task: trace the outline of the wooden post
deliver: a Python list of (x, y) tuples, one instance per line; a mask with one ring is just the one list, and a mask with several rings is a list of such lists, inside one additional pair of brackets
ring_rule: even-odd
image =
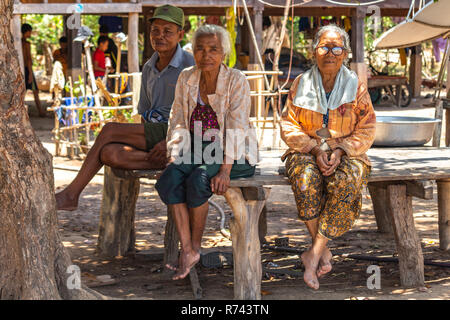
[(352, 18), (351, 49), (352, 53), (351, 69), (356, 72), (360, 80), (367, 86), (367, 67), (364, 61), (364, 50), (365, 52), (364, 43), (364, 20), (366, 15), (366, 11), (364, 7), (359, 7), (359, 6), (354, 9), (354, 14)]
[(267, 243), (266, 242), (265, 236), (267, 235), (267, 207), (265, 204), (261, 212), (260, 219), (259, 217), (258, 231), (260, 243), (261, 244)]
[(387, 201), (387, 190), (384, 188), (377, 187), (370, 183), (368, 185), (369, 192), (371, 196), (375, 216), (378, 229), (379, 233), (391, 233), (393, 232), (392, 228), (392, 224), (389, 212), (389, 209)]
[(133, 112), (132, 113), (133, 122), (136, 123), (140, 123), (141, 119), (141, 117), (138, 113), (138, 105), (140, 97), (140, 91), (142, 78), (142, 74), (140, 73), (134, 73), (130, 75), (132, 80), (131, 85), (131, 86), (133, 94), (132, 99)]
[(165, 227), (164, 246), (164, 265), (169, 264), (176, 265), (178, 261), (179, 241), (178, 233), (177, 232), (175, 223), (173, 219), (173, 212), (169, 208), (171, 207), (167, 206), (167, 222)]
[(440, 147), (442, 129), (443, 113), (443, 101), (440, 99), (436, 99), (435, 104), (435, 119), (438, 119), (442, 121), (436, 124), (433, 136), (432, 146), (435, 147)]
[(446, 85), (447, 93), (447, 98), (450, 98), (450, 56), (449, 54), (449, 58), (447, 62), (447, 81)]
[(449, 106), (445, 111), (445, 125), (446, 129), (445, 136), (445, 145), (446, 147), (450, 147), (450, 104)]
[(415, 229), (412, 207), (412, 197), (406, 194), (406, 185), (389, 185), (387, 188), (388, 204), (396, 242), (399, 260), (400, 278), (401, 285), (405, 287), (420, 287), (424, 285), (424, 263), (420, 240)]
[(140, 184), (138, 178), (133, 178), (123, 179), (116, 176), (110, 167), (104, 165), (104, 180), (102, 206), (100, 211), (99, 230), (99, 235), (97, 247), (97, 251), (101, 256), (112, 257), (120, 257), (135, 252), (135, 229), (134, 225), (135, 215), (135, 207), (139, 192)]
[(230, 222), (231, 235), (232, 239), (234, 267), (234, 298), (241, 300), (261, 300), (261, 283), (262, 271), (260, 251), (260, 244), (258, 232), (258, 222), (261, 211), (270, 192), (270, 189), (262, 188), (258, 188), (258, 196), (253, 199), (247, 196), (245, 200), (243, 190), (248, 188), (240, 188), (232, 187), (224, 194), (227, 201), (233, 212), (233, 217)]
[(63, 18), (64, 24), (65, 33), (67, 37), (68, 53), (68, 68), (67, 75), (70, 75), (74, 81), (81, 75), (83, 79), (85, 75), (82, 75), (81, 65), (82, 53), (82, 43), (78, 41), (76, 42), (72, 41), (76, 38), (78, 29), (71, 29), (67, 27), (67, 22), (68, 14)]
[(409, 81), (412, 91), (411, 93), (412, 97), (420, 97), (421, 90), (422, 74), (422, 58), (421, 54), (422, 52), (421, 45), (417, 45), (419, 46), (413, 47), (410, 64), (410, 77)]
[(13, 36), (14, 42), (14, 46), (18, 54), (19, 62), (23, 77), (24, 75), (24, 62), (22, 48), (22, 44), (21, 40), (22, 36), (21, 29), (21, 15), (13, 15), (13, 18), (11, 24), (11, 32)]
[[(263, 42), (262, 36), (263, 12), (263, 6), (254, 6), (253, 8), (252, 23), (253, 27), (254, 25), (254, 32), (256, 40), (257, 43), (260, 50), (261, 50)], [(253, 64), (257, 64), (260, 61), (257, 56), (258, 53), (253, 44), (249, 44), (249, 63)], [(251, 40), (251, 36), (250, 34), (250, 38)], [(263, 54), (262, 52), (259, 53)]]
[[(449, 62), (448, 60), (447, 79), (447, 106), (445, 110), (446, 120), (446, 126), (445, 141), (445, 145), (446, 147), (450, 147), (450, 61)], [(449, 55), (449, 60), (450, 60), (450, 56)]]
[(155, 51), (153, 49), (151, 45), (150, 38), (150, 30), (151, 24), (149, 21), (149, 17), (150, 19), (153, 15), (153, 9), (147, 10), (149, 8), (143, 8), (144, 10), (144, 47), (142, 61), (142, 66), (148, 61)]
[[(96, 108), (97, 107), (101, 107), (99, 97), (97, 93), (97, 85), (96, 85), (94, 73), (92, 61), (90, 48), (90, 44), (89, 40), (88, 40), (83, 41), (83, 42), (85, 50), (87, 69), (88, 69), (88, 76), (90, 80), (92, 91), (94, 98)], [(98, 112), (100, 120), (103, 120), (103, 113), (100, 111)]]
[(139, 72), (139, 51), (138, 46), (139, 24), (139, 13), (129, 13), (128, 24), (128, 39), (127, 37), (128, 55), (127, 57), (128, 61), (128, 73)]
[(440, 248), (443, 250), (450, 250), (450, 180), (437, 180), (438, 190), (438, 205), (439, 219), (438, 217), (439, 230)]
[[(262, 97), (260, 96), (258, 97), (251, 97), (252, 106), (250, 114), (251, 117), (256, 117), (257, 121), (261, 115), (262, 103)], [(262, 81), (262, 77), (261, 79), (249, 79), (250, 90), (253, 91), (260, 91), (262, 90), (264, 85)], [(259, 65), (260, 64), (254, 64), (250, 63), (252, 64), (248, 64), (247, 69), (250, 71), (260, 71), (261, 69)], [(256, 124), (259, 125), (259, 123)]]
[(55, 111), (54, 118), (54, 130), (55, 152), (55, 156), (59, 156), (60, 154), (60, 139), (61, 141), (60, 134), (59, 125), (59, 121), (58, 117)]

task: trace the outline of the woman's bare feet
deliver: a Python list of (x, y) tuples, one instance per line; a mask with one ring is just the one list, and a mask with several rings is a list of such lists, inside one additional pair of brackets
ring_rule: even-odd
[(332, 270), (332, 266), (331, 262), (332, 258), (332, 254), (330, 250), (327, 248), (326, 247), (319, 262), (319, 267), (317, 271), (317, 277), (320, 278), (324, 276), (324, 275), (328, 273)]
[(311, 288), (315, 290), (319, 290), (319, 282), (316, 274), (317, 272), (319, 262), (318, 259), (315, 262), (316, 259), (312, 253), (309, 250), (304, 252), (301, 256), (301, 258), (302, 262), (305, 267), (304, 276), (304, 280), (307, 285)]
[(181, 258), (180, 252), (178, 252), (178, 260), (179, 261), (175, 262), (168, 263), (164, 266), (168, 269), (172, 271), (176, 271), (178, 268), (181, 262), (180, 260)]
[(184, 279), (190, 272), (191, 268), (195, 266), (199, 261), (200, 259), (200, 255), (198, 251), (193, 250), (191, 251), (181, 251), (180, 256), (180, 265), (175, 276), (171, 279), (175, 280)]
[[(181, 264), (181, 255), (179, 251), (178, 256), (178, 261), (175, 263), (168, 263), (164, 266), (168, 269), (172, 271), (176, 271)], [(199, 246), (193, 246), (193, 250), (197, 252), (201, 255), (201, 247)]]
[(60, 192), (56, 194), (55, 194), (57, 210), (73, 211), (77, 209), (78, 205), (78, 197), (74, 197), (64, 190)]

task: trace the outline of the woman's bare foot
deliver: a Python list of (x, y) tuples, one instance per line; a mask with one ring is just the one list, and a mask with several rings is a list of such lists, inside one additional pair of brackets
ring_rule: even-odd
[(172, 271), (176, 271), (178, 268), (181, 262), (180, 260), (181, 258), (180, 251), (178, 254), (178, 261), (176, 262), (168, 263), (164, 266), (168, 269)]
[(314, 257), (309, 250), (304, 252), (301, 256), (301, 258), (302, 262), (305, 267), (304, 276), (304, 280), (307, 285), (311, 288), (315, 290), (319, 290), (319, 282), (316, 274), (318, 267), (318, 261), (316, 262), (314, 261)]
[(180, 266), (177, 270), (177, 272), (173, 278), (171, 279), (176, 280), (184, 279), (190, 272), (191, 268), (195, 266), (199, 261), (200, 260), (200, 256), (199, 252), (192, 250), (193, 251), (184, 252), (186, 251), (181, 251), (180, 258)]
[(329, 273), (332, 269), (331, 258), (332, 260), (332, 255), (331, 251), (327, 248), (326, 248), (323, 253), (321, 258), (319, 262), (319, 267), (317, 271), (317, 277), (320, 278), (324, 276), (325, 274)]
[(75, 198), (63, 190), (64, 191), (58, 192), (60, 193), (55, 194), (57, 210), (73, 211), (77, 209), (78, 205), (78, 197)]
[(165, 267), (170, 270), (172, 271), (176, 271), (178, 268), (178, 266), (174, 264), (166, 264)]

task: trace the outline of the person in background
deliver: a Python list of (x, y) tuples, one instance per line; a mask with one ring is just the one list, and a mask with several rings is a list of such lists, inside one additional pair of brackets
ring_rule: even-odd
[(53, 53), (53, 57), (54, 61), (59, 61), (61, 64), (63, 68), (63, 72), (65, 77), (67, 78), (68, 55), (67, 37), (64, 36), (59, 39), (59, 42), (60, 48), (54, 51)]
[(104, 164), (114, 168), (129, 169), (162, 169), (166, 167), (167, 161), (166, 135), (168, 126), (167, 122), (174, 98), (176, 85), (179, 75), (183, 69), (194, 65), (194, 59), (190, 53), (184, 52), (179, 44), (183, 37), (184, 15), (182, 9), (170, 5), (166, 5), (157, 8), (151, 20), (150, 40), (152, 47), (156, 51), (143, 67), (141, 89), (138, 111), (144, 123), (108, 123), (103, 127), (76, 177), (65, 189), (55, 195), (58, 210), (64, 210), (71, 211), (77, 209), (79, 196), (86, 186)]
[[(105, 51), (107, 50), (108, 46), (108, 38), (105, 36), (100, 36), (97, 43), (98, 45), (96, 50), (93, 56), (93, 62), (94, 74), (95, 78), (99, 77), (103, 77), (105, 76), (106, 68), (106, 62)], [(114, 71), (113, 67), (110, 71), (112, 74)]]
[(33, 93), (36, 106), (40, 117), (45, 117), (46, 113), (42, 107), (39, 97), (39, 92), (35, 78), (33, 73), (32, 66), (33, 63), (31, 53), (31, 48), (30, 43), (26, 40), (31, 37), (32, 30), (32, 26), (26, 23), (21, 26), (22, 40), (22, 48), (24, 63), (25, 78), (25, 82), (26, 90), (31, 89)]
[[(117, 59), (118, 49), (114, 41), (109, 36), (109, 31), (107, 26), (105, 25), (100, 25), (99, 32), (100, 36), (105, 36), (108, 40), (108, 44), (107, 48), (104, 53), (105, 53), (105, 57), (110, 58), (112, 67), (115, 71), (116, 67)], [(120, 70), (117, 71), (120, 72)]]

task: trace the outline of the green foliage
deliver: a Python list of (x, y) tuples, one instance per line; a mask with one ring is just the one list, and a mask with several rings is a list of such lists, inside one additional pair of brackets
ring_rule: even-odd
[[(84, 90), (84, 80), (79, 76), (78, 80), (73, 82), (72, 87), (73, 95), (78, 98), (78, 97), (83, 96), (85, 95)], [(70, 89), (69, 82), (67, 81), (64, 88), (65, 88), (66, 92), (70, 93)]]
[(295, 52), (298, 52), (303, 54), (308, 57), (309, 46), (308, 48), (308, 42), (306, 38), (305, 40), (305, 36), (304, 32), (299, 32), (299, 27), (300, 17), (294, 17), (293, 29), (292, 26), (292, 17), (289, 17), (289, 20), (288, 20), (286, 25), (289, 38), (289, 42), (292, 38), (292, 32), (294, 32), (293, 39), (294, 48), (293, 48)]

